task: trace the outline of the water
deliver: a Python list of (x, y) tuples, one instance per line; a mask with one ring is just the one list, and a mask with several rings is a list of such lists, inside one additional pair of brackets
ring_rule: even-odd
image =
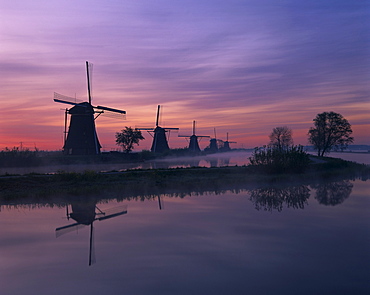
[[(370, 181), (352, 180), (339, 180), (327, 183), (263, 186), (236, 190), (218, 191), (194, 191), (190, 194), (175, 195), (163, 194), (150, 196), (136, 195), (115, 197), (108, 195), (74, 197), (60, 196), (56, 199), (47, 199), (34, 202), (29, 199), (19, 200), (17, 204), (1, 199), (0, 226), (0, 270), (1, 294), (13, 295), (36, 294), (210, 294), (370, 294), (369, 231)], [(93, 221), (93, 236), (91, 253), (95, 253), (96, 261), (89, 267), (90, 239), (90, 225), (77, 228), (58, 237), (59, 228), (76, 223), (72, 218), (66, 219), (67, 214), (81, 220), (102, 217), (101, 212), (108, 214), (123, 213), (112, 218)]]

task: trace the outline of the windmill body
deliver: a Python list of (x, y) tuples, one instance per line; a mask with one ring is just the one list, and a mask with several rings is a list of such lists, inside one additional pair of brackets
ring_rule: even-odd
[(200, 152), (201, 150), (199, 146), (198, 137), (195, 135), (191, 135), (190, 138), (189, 146), (189, 150), (192, 152)]
[(214, 127), (214, 138), (212, 138), (210, 139), (210, 143), (208, 147), (205, 150), (210, 153), (214, 153), (218, 152), (220, 148), (220, 144), (222, 143), (222, 140), (217, 139), (216, 133), (216, 129)]
[[(91, 103), (91, 64), (86, 61), (88, 90), (88, 102), (84, 102), (80, 103), (74, 102), (74, 99), (54, 92), (54, 101), (60, 103), (72, 105), (74, 106), (70, 109), (66, 109), (65, 124), (65, 132), (66, 134), (63, 149), (65, 155), (93, 155), (100, 154), (101, 145), (100, 145), (96, 131), (95, 120), (98, 116), (104, 113), (105, 114), (116, 117), (120, 117), (124, 120), (125, 111), (101, 106), (93, 106)], [(68, 131), (66, 131), (67, 119), (67, 114), (71, 115)]]
[(211, 140), (210, 138), (209, 152), (218, 152), (219, 148), (218, 147), (218, 140), (216, 138), (212, 138)]
[(226, 141), (223, 141), (223, 148), (222, 146), (221, 151), (226, 152), (226, 151), (230, 151), (231, 150), (230, 145), (232, 143), (237, 143), (233, 141), (229, 141), (228, 136), (228, 132), (227, 134), (226, 138), (227, 137)]
[(83, 102), (72, 107), (68, 112), (71, 116), (69, 128), (67, 137), (65, 143), (63, 147), (64, 153), (70, 155), (94, 155), (100, 153), (101, 146), (98, 139), (96, 131), (94, 116), (94, 110), (92, 106), (88, 102)]
[(169, 150), (170, 149), (168, 143), (166, 135), (167, 130), (159, 126), (158, 126), (154, 129), (153, 134), (154, 132), (152, 145), (151, 147), (151, 151), (154, 152), (158, 153), (162, 153)]

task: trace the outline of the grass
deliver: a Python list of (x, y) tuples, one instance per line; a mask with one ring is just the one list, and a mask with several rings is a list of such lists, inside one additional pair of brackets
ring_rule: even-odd
[(329, 180), (354, 178), (368, 179), (370, 174), (370, 166), (332, 158), (325, 158), (326, 162), (310, 165), (305, 173), (266, 173), (253, 166), (216, 167), (210, 168), (199, 167), (187, 168), (136, 170), (130, 170), (123, 172), (116, 172), (100, 173), (93, 171), (86, 171), (82, 173), (69, 173), (61, 171), (53, 175), (31, 174), (23, 176), (6, 176), (0, 177), (0, 201), (8, 201), (26, 198), (39, 199), (64, 198), (68, 197), (93, 195), (97, 196), (110, 194), (116, 198), (124, 198), (138, 196), (147, 196), (154, 197), (160, 194), (175, 194), (179, 195), (202, 194), (208, 191), (219, 193), (229, 190), (236, 191), (267, 184), (286, 183), (298, 183), (305, 184), (318, 183), (324, 179)]

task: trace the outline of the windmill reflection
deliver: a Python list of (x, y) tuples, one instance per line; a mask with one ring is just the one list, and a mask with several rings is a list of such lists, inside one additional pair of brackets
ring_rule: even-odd
[(272, 210), (282, 211), (284, 204), (289, 208), (300, 209), (304, 209), (304, 206), (308, 204), (307, 201), (310, 195), (310, 189), (305, 185), (300, 185), (298, 186), (294, 186), (282, 188), (274, 187), (263, 188), (255, 189), (250, 191), (250, 199), (255, 206), (255, 210), (273, 211)]
[(71, 212), (69, 212), (69, 204), (66, 205), (66, 215), (68, 220), (73, 219), (76, 223), (71, 224), (61, 227), (55, 229), (57, 238), (62, 235), (79, 229), (90, 225), (89, 250), (89, 265), (95, 264), (94, 241), (94, 229), (93, 224), (96, 220), (101, 221), (122, 215), (127, 213), (127, 205), (119, 206), (105, 210), (104, 211), (99, 209), (96, 204), (96, 201), (76, 201), (71, 203)]
[(325, 183), (315, 186), (316, 190), (316, 194), (315, 199), (317, 199), (320, 204), (334, 206), (343, 203), (345, 199), (349, 197), (352, 191), (353, 185), (349, 180), (338, 181), (329, 183)]

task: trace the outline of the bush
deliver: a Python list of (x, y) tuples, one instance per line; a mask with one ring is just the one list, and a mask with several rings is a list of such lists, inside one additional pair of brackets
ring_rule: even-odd
[(255, 148), (253, 155), (249, 157), (250, 165), (251, 166), (259, 167), (265, 171), (269, 173), (303, 173), (306, 169), (310, 161), (309, 159), (309, 155), (303, 150), (303, 146), (296, 146), (292, 145), (292, 146), (282, 149), (273, 146), (258, 148), (260, 147)]

